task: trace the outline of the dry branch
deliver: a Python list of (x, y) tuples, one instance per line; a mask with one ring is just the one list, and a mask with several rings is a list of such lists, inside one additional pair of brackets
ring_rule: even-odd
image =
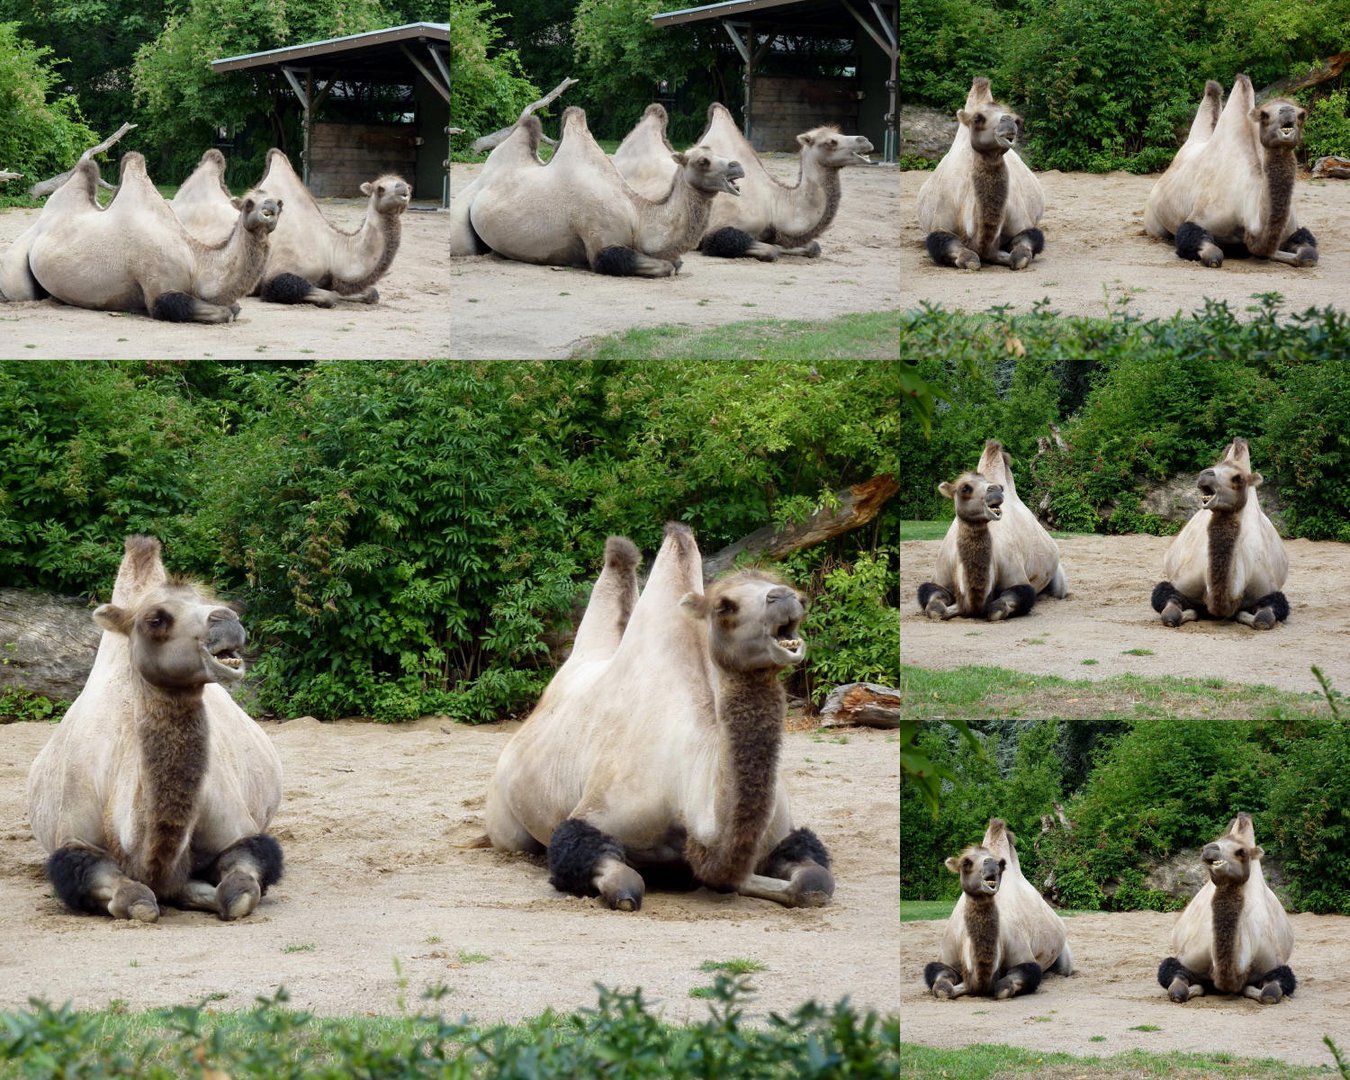
[(0, 170), (0, 181), (5, 181), (22, 178), (23, 174), (12, 172), (5, 170)]
[[(73, 167), (62, 174), (34, 184), (28, 191), (34, 198), (42, 198), (51, 194), (69, 179), (74, 170)], [(135, 129), (138, 125), (125, 122), (113, 135), (83, 153), (79, 158), (81, 162), (107, 150), (131, 130)], [(100, 178), (99, 186), (109, 189), (114, 189), (115, 185), (110, 184)]]
[(1264, 101), (1271, 97), (1284, 96), (1305, 88), (1333, 79), (1342, 74), (1350, 63), (1350, 52), (1342, 52), (1326, 58), (1312, 68), (1300, 74), (1288, 76), (1262, 89), (1257, 96), (1257, 101)]
[[(579, 82), (575, 78), (567, 77), (550, 92), (542, 98), (525, 107), (514, 124), (477, 139), (470, 147), (471, 152), (476, 153), (488, 152), (504, 141), (514, 128), (516, 124), (539, 109), (550, 104), (567, 89)], [(556, 145), (556, 141), (545, 135), (541, 139), (550, 145)]]
[(766, 526), (704, 559), (703, 570), (705, 581), (732, 566), (737, 557), (743, 553), (773, 559), (780, 559), (795, 551), (827, 540), (864, 525), (873, 519), (887, 500), (900, 489), (891, 475), (883, 474), (835, 493), (837, 506), (820, 510), (804, 522), (782, 528)]

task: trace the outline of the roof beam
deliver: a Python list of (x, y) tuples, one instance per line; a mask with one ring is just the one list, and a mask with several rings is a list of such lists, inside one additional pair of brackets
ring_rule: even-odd
[[(405, 45), (400, 44), (399, 48), (416, 69), (448, 104), (450, 100), (449, 80), (447, 71), (444, 86), (434, 75)], [(432, 53), (439, 62), (434, 49)]]

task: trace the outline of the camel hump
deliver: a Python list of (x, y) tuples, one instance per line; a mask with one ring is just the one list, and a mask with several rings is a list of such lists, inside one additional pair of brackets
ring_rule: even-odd
[(130, 176), (137, 175), (148, 176), (145, 159), (141, 153), (134, 151), (129, 151), (122, 156), (120, 163), (120, 177), (124, 181)]
[(96, 199), (97, 186), (100, 178), (98, 164), (91, 159), (85, 159), (77, 163), (67, 183), (73, 181), (77, 178), (91, 199)]
[(652, 103), (647, 106), (643, 114), (643, 120), (653, 117), (658, 119), (663, 129), (665, 128), (668, 122), (668, 114), (666, 109), (659, 103)]
[(635, 569), (640, 559), (639, 551), (632, 541), (625, 537), (619, 536), (611, 536), (606, 540), (605, 549), (605, 567), (625, 572)]
[(539, 147), (542, 140), (542, 124), (538, 117), (532, 113), (520, 119), (518, 123), (526, 136), (528, 146), (531, 153), (537, 153)]
[(571, 105), (564, 110), (561, 120), (561, 127), (565, 133), (570, 126), (574, 126), (577, 130), (589, 133), (588, 123), (585, 111), (582, 107)]
[(1245, 438), (1238, 437), (1233, 439), (1224, 451), (1224, 459), (1233, 461), (1243, 472), (1248, 473), (1252, 472), (1249, 445)]
[(965, 105), (965, 111), (973, 111), (982, 105), (993, 103), (994, 99), (992, 94), (990, 78), (982, 76), (978, 76), (973, 79)]
[(1229, 824), (1227, 832), (1245, 846), (1250, 847), (1255, 846), (1255, 841), (1253, 820), (1250, 813), (1240, 812)]
[(225, 165), (225, 159), (223, 154), (219, 149), (212, 147), (204, 152), (199, 160), (199, 167), (208, 163), (208, 162), (224, 170)]
[(112, 602), (120, 606), (125, 606), (134, 602), (136, 598), (149, 589), (165, 584), (168, 579), (161, 557), (161, 543), (157, 538), (143, 535), (133, 535), (126, 538), (124, 546), (124, 556), (119, 568), (113, 592)]
[(730, 110), (723, 104), (719, 102), (713, 102), (708, 106), (707, 117), (708, 122), (711, 123), (720, 112), (730, 117)]

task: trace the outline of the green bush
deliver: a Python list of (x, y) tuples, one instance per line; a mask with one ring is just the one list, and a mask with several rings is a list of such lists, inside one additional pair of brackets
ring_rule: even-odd
[(450, 0), (451, 61), (455, 74), (451, 87), (452, 96), (451, 109), (453, 125), (466, 130), (465, 140), (488, 134), (515, 121), (521, 110), (541, 94), (525, 76), (515, 50), (502, 46), (503, 32), (497, 24), (499, 17), (488, 0)]
[(900, 633), (897, 600), (899, 569), (898, 552), (882, 548), (874, 554), (862, 553), (850, 563), (828, 564), (816, 571), (810, 586), (812, 600), (801, 630), (808, 645), (807, 694), (819, 706), (833, 687), (847, 682), (864, 681), (895, 687), (899, 680)]
[(1348, 92), (1342, 89), (1320, 98), (1312, 103), (1305, 125), (1304, 136), (1305, 152), (1310, 163), (1325, 155), (1350, 156), (1350, 101)]

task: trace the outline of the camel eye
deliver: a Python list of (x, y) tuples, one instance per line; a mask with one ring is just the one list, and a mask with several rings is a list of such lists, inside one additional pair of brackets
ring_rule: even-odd
[(156, 631), (165, 629), (172, 625), (172, 617), (166, 612), (161, 609), (157, 609), (147, 614), (145, 619), (145, 623), (148, 628)]
[(963, 495), (968, 495), (972, 493), (972, 485), (966, 484), (961, 486), (960, 493)]
[(963, 871), (968, 871), (973, 868), (973, 861), (968, 857), (963, 857), (961, 861), (961, 867)]
[(720, 616), (727, 616), (736, 614), (739, 609), (737, 603), (733, 600), (729, 598), (722, 598), (718, 602), (714, 609), (714, 613)]

